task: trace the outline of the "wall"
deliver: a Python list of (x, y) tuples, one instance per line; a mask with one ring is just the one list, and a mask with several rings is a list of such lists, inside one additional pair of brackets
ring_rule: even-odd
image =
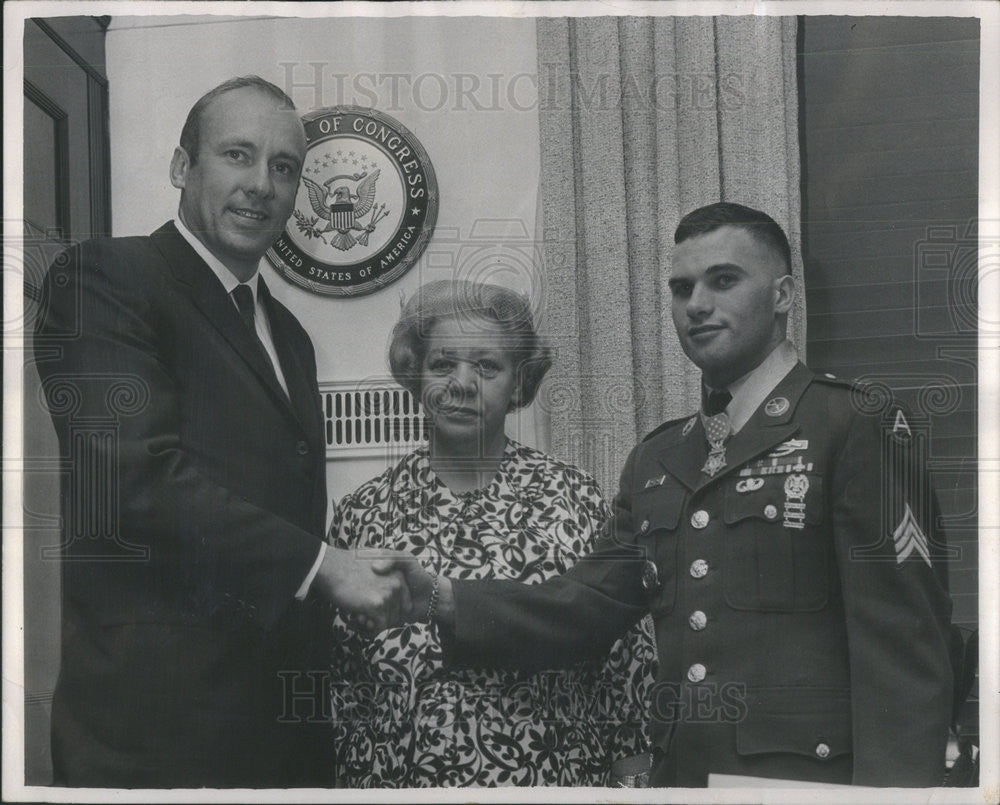
[(885, 382), (929, 428), (929, 464), (941, 502), (944, 529), (950, 545), (962, 553), (949, 567), (956, 623), (974, 627), (978, 623), (977, 490), (977, 392), (976, 233), (970, 230), (978, 215), (979, 21), (973, 18), (804, 17), (801, 62), (801, 109), (804, 177), (803, 232), (810, 364), (839, 375)]
[[(168, 183), (168, 164), (189, 107), (201, 94), (231, 76), (256, 73), (287, 90), (301, 112), (339, 104), (370, 106), (393, 116), (418, 137), (435, 168), (440, 197), (436, 232), (420, 262), (400, 281), (367, 297), (346, 299), (317, 296), (290, 284), (268, 266), (262, 270), (271, 291), (297, 315), (316, 344), (319, 381), (359, 380), (384, 373), (387, 334), (398, 317), (401, 293), (409, 295), (421, 282), (452, 275), (498, 276), (500, 282), (529, 291), (538, 283), (527, 255), (534, 239), (539, 161), (535, 20), (458, 18), (350, 19), (269, 19), (204, 17), (114, 17), (107, 38), (107, 58), (111, 95), (111, 139), (113, 231), (116, 236), (148, 233), (176, 214), (178, 192)], [(331, 500), (350, 490), (385, 467), (386, 456), (331, 462), (329, 476)], [(508, 419), (508, 434), (530, 444), (537, 444), (535, 418), (531, 410)]]

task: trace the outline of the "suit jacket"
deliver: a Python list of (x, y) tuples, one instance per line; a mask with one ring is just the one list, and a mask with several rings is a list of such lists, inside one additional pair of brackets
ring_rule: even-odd
[(305, 734), (301, 701), (290, 711), (284, 692), (309, 686), (295, 675), (315, 662), (311, 628), (319, 613), (293, 599), (318, 554), (325, 524), (325, 456), (313, 346), (295, 317), (261, 288), (289, 393), (285, 396), (259, 345), (215, 275), (169, 222), (149, 237), (94, 240), (78, 246), (56, 260), (45, 280), (35, 353), (66, 468), (63, 478), (63, 623), (61, 669), (53, 706), (53, 756), (57, 784), (118, 786), (261, 785), (302, 783), (290, 764), (303, 753), (295, 747)]
[(933, 509), (913, 465), (908, 422), (864, 413), (873, 401), (847, 384), (814, 375), (800, 364), (782, 380), (745, 426), (726, 443), (727, 466), (713, 476), (703, 472), (708, 450), (700, 417), (666, 423), (633, 450), (624, 468), (613, 523), (602, 545), (562, 577), (531, 587), (495, 582), (455, 582), (456, 630), (446, 643), (452, 661), (462, 665), (501, 665), (527, 668), (559, 667), (601, 650), (647, 611), (654, 617), (660, 669), (651, 706), (654, 753), (652, 785), (704, 786), (710, 773), (889, 786), (934, 786), (942, 781), (952, 687), (948, 648), (950, 604), (941, 563), (946, 548), (933, 533)]

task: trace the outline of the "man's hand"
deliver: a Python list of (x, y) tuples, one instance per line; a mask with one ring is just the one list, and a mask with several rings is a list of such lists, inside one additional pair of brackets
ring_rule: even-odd
[[(435, 583), (435, 576), (424, 570), (417, 559), (409, 554), (394, 553), (390, 556), (382, 556), (372, 562), (372, 568), (377, 574), (389, 577), (402, 575), (408, 588), (410, 604), (409, 610), (403, 613), (405, 622), (426, 622), (431, 598)], [(438, 596), (434, 619), (438, 623), (454, 624), (454, 609), (451, 582), (447, 577), (437, 577)], [(383, 628), (377, 620), (363, 613), (358, 613), (349, 619), (350, 625), (356, 630), (373, 636)]]
[[(330, 547), (326, 552), (314, 582), (319, 592), (334, 603), (343, 613), (361, 621), (367, 631), (374, 633), (412, 620), (413, 605), (404, 572), (392, 569), (395, 561), (415, 560), (407, 554), (392, 552), (379, 552), (366, 556), (364, 552), (337, 549)], [(376, 563), (381, 566), (380, 572), (375, 572)]]

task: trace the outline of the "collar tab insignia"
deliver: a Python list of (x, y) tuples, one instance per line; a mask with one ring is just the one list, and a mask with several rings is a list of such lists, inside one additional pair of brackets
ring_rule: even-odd
[(665, 474), (658, 477), (650, 478), (645, 481), (644, 489), (648, 489), (659, 486), (663, 485), (666, 479), (666, 474)]
[(790, 404), (787, 398), (783, 397), (774, 397), (767, 402), (765, 406), (765, 414), (771, 417), (778, 417), (788, 411)]

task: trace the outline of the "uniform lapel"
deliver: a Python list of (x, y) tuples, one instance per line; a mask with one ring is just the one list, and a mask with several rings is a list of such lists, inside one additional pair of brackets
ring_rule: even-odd
[[(150, 236), (158, 249), (162, 253), (174, 276), (188, 291), (193, 303), (260, 380), (280, 408), (300, 422), (299, 417), (277, 380), (272, 367), (268, 364), (257, 340), (240, 318), (238, 311), (216, 276), (179, 233), (171, 221)], [(283, 370), (287, 361), (279, 352)], [(296, 368), (296, 376), (301, 374)]]
[(700, 475), (699, 488), (731, 473), (752, 459), (768, 451), (789, 438), (800, 428), (792, 419), (800, 397), (812, 379), (812, 374), (802, 363), (798, 363), (778, 384), (739, 432), (730, 438), (726, 445), (726, 467), (713, 478), (704, 473)]
[(740, 431), (729, 439), (726, 445), (726, 467), (714, 477), (702, 472), (708, 452), (706, 435), (700, 417), (695, 415), (690, 427), (674, 428), (671, 439), (663, 445), (659, 458), (659, 463), (693, 492), (720, 479), (752, 459), (791, 437), (800, 428), (793, 420), (795, 409), (802, 394), (811, 381), (813, 375), (802, 363), (798, 363), (779, 383)]
[(708, 452), (706, 435), (699, 416), (695, 415), (680, 428), (675, 428), (672, 432), (672, 438), (664, 445), (658, 458), (661, 465), (686, 486), (693, 490), (699, 485), (704, 477), (701, 473), (701, 468), (705, 462)]

